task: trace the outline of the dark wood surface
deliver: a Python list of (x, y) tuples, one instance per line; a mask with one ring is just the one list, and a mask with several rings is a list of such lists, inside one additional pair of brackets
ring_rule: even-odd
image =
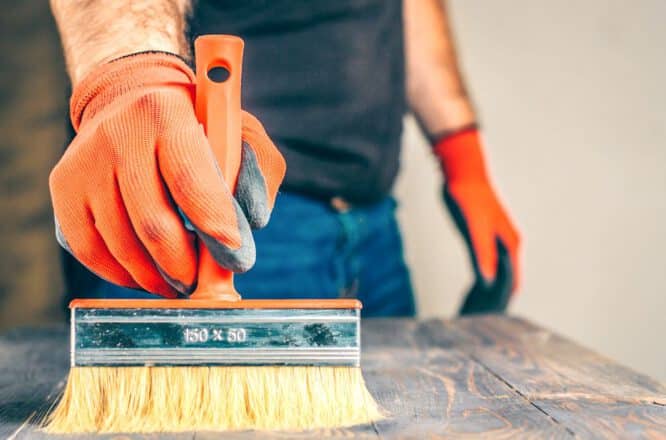
[[(368, 320), (363, 323), (363, 371), (370, 390), (391, 417), (373, 425), (321, 432), (259, 433), (253, 432), (225, 433), (224, 438), (434, 438), (438, 437), (539, 438), (645, 438), (666, 439), (666, 386), (522, 319), (487, 316), (444, 321), (386, 320)], [(67, 331), (63, 326), (44, 329), (21, 329), (10, 331), (0, 338), (0, 438), (32, 439), (49, 437), (38, 431), (37, 424), (62, 388), (68, 367)], [(199, 432), (167, 435), (107, 435), (100, 438), (183, 439), (220, 439), (220, 433)], [(67, 438), (87, 438), (91, 436), (72, 436)]]

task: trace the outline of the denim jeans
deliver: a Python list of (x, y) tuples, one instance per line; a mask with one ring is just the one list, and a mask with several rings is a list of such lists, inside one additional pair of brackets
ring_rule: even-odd
[[(373, 205), (353, 208), (345, 211), (335, 210), (328, 203), (291, 193), (281, 193), (278, 197), (268, 227), (255, 232), (257, 262), (250, 272), (235, 276), (235, 285), (244, 298), (357, 298), (363, 302), (363, 316), (414, 316), (415, 306), (409, 273), (403, 258), (402, 243), (395, 215), (396, 202), (389, 197)], [(127, 297), (148, 297), (148, 294), (102, 282), (93, 296), (110, 298)]]

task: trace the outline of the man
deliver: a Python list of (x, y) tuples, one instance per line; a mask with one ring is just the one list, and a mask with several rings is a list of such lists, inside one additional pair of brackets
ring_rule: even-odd
[[(238, 1), (134, 0), (107, 2), (51, 0), (61, 35), (72, 85), (71, 120), (78, 133), (49, 178), (60, 243), (85, 266), (105, 280), (83, 295), (110, 296), (137, 295), (127, 287), (172, 297), (188, 295), (196, 284), (196, 240), (203, 240), (222, 265), (240, 273), (253, 267), (255, 243), (249, 230), (265, 227), (274, 206), (270, 225), (254, 233), (258, 258), (252, 270), (237, 277), (237, 288), (245, 298), (356, 296), (363, 301), (365, 316), (410, 316), (416, 311), (390, 192), (397, 171), (402, 120), (408, 105), (422, 124), (445, 176), (444, 199), (466, 239), (477, 278), (474, 297), (481, 298), (481, 310), (501, 309), (519, 281), (519, 236), (489, 181), (475, 114), (460, 77), (445, 10), (439, 0)], [(198, 34), (236, 34), (245, 40), (243, 99), (243, 166), (236, 193), (232, 195), (222, 182), (192, 106), (193, 74), (187, 63), (191, 42)], [(500, 292), (500, 306), (487, 301), (487, 292)], [(197, 230), (192, 234), (183, 224), (179, 208)], [(275, 194), (284, 174), (280, 196)], [(276, 148), (258, 120), (262, 121)]]

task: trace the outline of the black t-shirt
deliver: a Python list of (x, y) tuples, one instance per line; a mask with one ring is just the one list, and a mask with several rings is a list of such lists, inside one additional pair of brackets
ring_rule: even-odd
[(405, 99), (402, 0), (195, 0), (189, 29), (191, 39), (203, 34), (234, 34), (245, 39), (243, 75), (243, 107), (261, 120), (287, 161), (287, 173), (282, 189), (323, 198), (342, 197), (353, 203), (365, 203), (377, 200), (389, 193), (397, 172)]

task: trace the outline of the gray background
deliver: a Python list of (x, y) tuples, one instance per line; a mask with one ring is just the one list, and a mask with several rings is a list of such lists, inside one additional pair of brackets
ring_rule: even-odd
[[(464, 70), (481, 115), (494, 177), (525, 236), (525, 276), (522, 291), (512, 310), (655, 377), (666, 381), (666, 148), (666, 2), (659, 0), (624, 1), (596, 0), (575, 1), (517, 0), (505, 1), (452, 0), (451, 8)], [(396, 190), (401, 204), (400, 216), (422, 315), (451, 314), (457, 309), (463, 290), (471, 280), (463, 244), (440, 205), (436, 188), (439, 181), (435, 165), (411, 121), (407, 124), (401, 179)]]

